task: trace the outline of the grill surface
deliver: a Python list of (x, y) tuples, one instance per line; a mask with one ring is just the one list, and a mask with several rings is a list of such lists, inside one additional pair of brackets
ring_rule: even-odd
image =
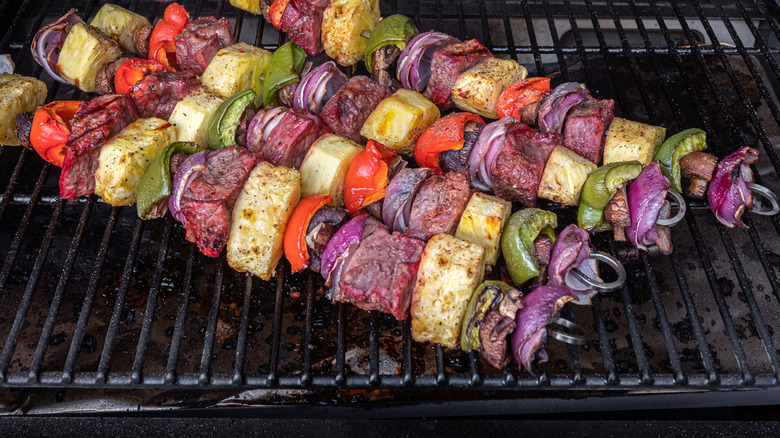
[[(674, 254), (652, 257), (602, 235), (594, 238), (597, 249), (613, 253), (627, 266), (628, 285), (613, 295), (596, 297), (592, 308), (567, 306), (563, 313), (588, 330), (588, 343), (578, 348), (551, 341), (548, 347), (551, 358), (537, 377), (511, 368), (492, 370), (475, 355), (413, 343), (409, 321), (397, 322), (391, 316), (326, 301), (318, 276), (290, 273), (287, 262), (281, 262), (277, 277), (268, 283), (233, 271), (224, 262), (200, 255), (172, 218), (140, 222), (133, 207), (113, 208), (92, 197), (71, 204), (57, 199), (57, 170), (23, 147), (0, 147), (0, 364), (0, 385), (11, 387), (56, 387), (246, 389), (406, 389), (624, 391), (761, 389), (765, 394), (776, 394), (780, 369), (780, 282), (780, 219), (746, 215), (747, 230), (730, 230), (718, 224), (703, 203), (690, 203), (686, 221), (673, 230)], [(762, 156), (755, 170), (760, 182), (780, 194), (780, 160), (774, 147), (780, 132), (780, 109), (774, 91), (780, 77), (780, 14), (777, 5), (760, 2), (642, 2), (496, 1), (398, 1), (382, 2), (383, 15), (402, 13), (414, 17), (420, 30), (439, 29), (462, 38), (475, 37), (500, 56), (515, 58), (532, 74), (585, 82), (598, 98), (616, 98), (616, 115), (664, 126), (672, 133), (692, 126), (707, 130), (709, 147), (720, 158), (743, 144), (761, 148)], [(88, 99), (70, 86), (55, 85), (32, 60), (28, 47), (36, 30), (74, 6), (91, 18), (101, 2), (42, 2), (4, 0), (0, 3), (1, 53), (11, 52), (20, 73), (39, 77), (50, 85), (49, 99)], [(231, 18), (238, 39), (274, 50), (285, 38), (260, 18), (240, 12), (225, 2), (182, 2), (192, 15), (222, 15)], [(161, 16), (165, 5), (138, 0), (115, 2), (155, 20)], [(576, 219), (574, 210), (551, 206), (564, 224)]]

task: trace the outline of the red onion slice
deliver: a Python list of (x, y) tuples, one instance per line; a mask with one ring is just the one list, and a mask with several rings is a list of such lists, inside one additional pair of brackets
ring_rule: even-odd
[(4, 55), (0, 55), (0, 74), (7, 73), (12, 75), (15, 69), (15, 66), (10, 55), (6, 54), (2, 54)]
[(517, 363), (530, 372), (534, 363), (546, 362), (549, 358), (545, 349), (547, 338), (547, 325), (552, 322), (557, 312), (568, 302), (573, 300), (570, 288), (560, 285), (548, 285), (536, 288), (522, 299), (522, 308), (517, 310), (515, 318), (516, 328), (512, 335), (511, 344), (512, 352)]
[(38, 64), (55, 80), (62, 83), (68, 84), (69, 82), (60, 75), (57, 63), (60, 50), (67, 34), (75, 23), (85, 23), (76, 13), (77, 9), (71, 9), (64, 15), (54, 22), (43, 27), (36, 33), (31, 44), (31, 50), (33, 57)]
[(482, 190), (492, 190), (492, 180), (490, 176), (490, 169), (497, 156), (505, 142), (506, 134), (509, 127), (518, 122), (518, 120), (510, 116), (506, 116), (500, 120), (487, 124), (481, 132), (469, 156), (468, 162), (469, 170), (473, 185)]
[(346, 83), (348, 79), (344, 73), (339, 69), (332, 60), (314, 69), (304, 76), (295, 91), (293, 102), (293, 107), (301, 109), (307, 109), (318, 115), (330, 96), (331, 96)]
[(253, 152), (258, 152), (262, 149), (263, 143), (278, 124), (287, 109), (286, 107), (280, 107), (268, 106), (262, 110), (258, 111), (249, 123), (247, 130), (247, 149)]
[[(400, 54), (397, 66), (398, 78), (404, 88), (415, 90), (419, 92), (423, 92), (430, 77), (430, 64), (434, 52), (443, 47), (459, 42), (459, 40), (447, 34), (440, 32), (430, 31), (419, 34), (410, 40), (406, 47)], [(428, 74), (420, 75), (421, 71)]]
[(632, 224), (626, 228), (627, 236), (633, 245), (640, 249), (647, 250), (647, 246), (656, 243), (658, 237), (655, 227), (658, 218), (670, 185), (669, 180), (661, 173), (659, 162), (655, 161), (643, 169), (639, 176), (629, 184), (627, 191), (627, 200)]
[(545, 133), (561, 133), (564, 122), (569, 109), (586, 99), (590, 93), (588, 89), (583, 85), (575, 82), (569, 82), (560, 85), (553, 90), (542, 102), (539, 108), (538, 117), (538, 124), (540, 132)]
[(333, 236), (326, 246), (321, 259), (321, 268), (320, 273), (330, 284), (332, 271), (338, 258), (348, 250), (351, 245), (359, 243), (362, 237), (363, 229), (369, 215), (366, 214), (355, 217), (342, 226)]
[(173, 181), (173, 188), (171, 196), (169, 198), (169, 209), (173, 217), (180, 222), (184, 222), (184, 216), (180, 209), (181, 203), (181, 198), (197, 175), (206, 168), (207, 151), (203, 151), (191, 155), (185, 159), (177, 171)]
[(740, 218), (746, 208), (751, 209), (754, 201), (753, 196), (748, 186), (754, 179), (749, 165), (755, 162), (758, 158), (759, 150), (747, 147), (742, 147), (725, 158), (718, 164), (708, 189), (708, 199), (710, 208), (715, 215), (718, 221), (728, 227), (745, 227)]
[(432, 174), (432, 170), (427, 168), (404, 168), (397, 172), (388, 185), (385, 194), (384, 200), (382, 206), (382, 218), (384, 223), (389, 227), (391, 231), (405, 232), (407, 228), (413, 199), (423, 181)]

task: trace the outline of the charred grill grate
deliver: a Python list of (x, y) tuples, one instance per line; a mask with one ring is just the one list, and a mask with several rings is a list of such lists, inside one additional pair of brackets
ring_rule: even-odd
[[(748, 230), (729, 230), (716, 223), (704, 204), (691, 202), (685, 222), (672, 231), (676, 251), (669, 257), (651, 257), (601, 235), (594, 240), (598, 248), (618, 256), (628, 268), (629, 284), (614, 295), (595, 298), (592, 308), (567, 306), (563, 311), (588, 330), (589, 343), (579, 348), (550, 342), (551, 361), (535, 376), (512, 369), (491, 370), (475, 355), (412, 343), (409, 321), (396, 322), (391, 317), (325, 301), (317, 277), (291, 273), (284, 261), (272, 283), (231, 271), (223, 257), (215, 261), (200, 255), (171, 217), (149, 222), (137, 220), (134, 207), (112, 208), (93, 197), (72, 204), (57, 199), (57, 170), (22, 148), (0, 147), (0, 340), (0, 385), (41, 387), (363, 389), (644, 390), (777, 388), (780, 373), (780, 281), (780, 218), (747, 217)], [(763, 153), (756, 172), (761, 183), (780, 193), (780, 160), (773, 146), (780, 135), (780, 109), (774, 92), (780, 78), (780, 8), (764, 2), (628, 2), (512, 1), (413, 1), (383, 1), (382, 12), (412, 15), (421, 29), (437, 28), (462, 38), (477, 37), (496, 53), (519, 60), (533, 73), (586, 82), (599, 98), (615, 98), (617, 115), (665, 126), (672, 132), (698, 125), (707, 131), (710, 148), (721, 158), (741, 144), (759, 145)], [(0, 1), (0, 25), (7, 30), (0, 41), (0, 53), (11, 52), (20, 72), (48, 79), (30, 57), (29, 44), (37, 28), (75, 6), (89, 17), (100, 5), (70, 0), (66, 4)], [(242, 13), (223, 1), (182, 2), (192, 15), (226, 15), (233, 21), (237, 38), (272, 50), (285, 40), (260, 18)], [(116, 2), (153, 20), (162, 15), (164, 4), (137, 0)], [(49, 100), (85, 97), (71, 88), (50, 83)], [(572, 209), (557, 210), (563, 223), (574, 220)]]

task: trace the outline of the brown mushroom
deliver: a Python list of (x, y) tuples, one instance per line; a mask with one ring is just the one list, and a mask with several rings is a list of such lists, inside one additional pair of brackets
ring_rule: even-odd
[(149, 53), (149, 42), (152, 30), (153, 29), (151, 25), (145, 25), (135, 30), (134, 36), (134, 42), (136, 50), (138, 57), (143, 58), (147, 58)]
[[(656, 243), (660, 253), (666, 255), (671, 254), (672, 250), (672, 244), (669, 226), (654, 225), (654, 227), (658, 236)], [(671, 205), (669, 201), (664, 201), (663, 205), (660, 211), (658, 219), (669, 219), (671, 216)]]
[(607, 204), (604, 210), (604, 219), (613, 226), (613, 233), (615, 241), (625, 241), (626, 239), (625, 228), (631, 226), (631, 219), (629, 214), (625, 192), (628, 183), (624, 183), (622, 187), (618, 189), (612, 199)]
[(705, 152), (696, 151), (687, 154), (680, 159), (680, 167), (682, 175), (690, 180), (690, 185), (688, 189), (688, 194), (693, 197), (704, 198), (708, 184), (712, 177), (717, 166), (718, 159), (713, 155)]
[(506, 340), (507, 336), (513, 332), (516, 326), (514, 318), (509, 318), (501, 314), (497, 310), (493, 309), (488, 312), (479, 327), (480, 348), (480, 352), (483, 358), (491, 365), (500, 369), (504, 367), (508, 361), (507, 346)]
[(390, 87), (394, 91), (402, 87), (400, 83), (395, 79), (396, 62), (402, 52), (395, 44), (388, 44), (376, 50), (373, 56), (372, 63), (371, 78), (378, 83)]
[(33, 148), (30, 142), (30, 134), (34, 113), (32, 112), (22, 112), (15, 117), (13, 127), (15, 134), (20, 141), (21, 145), (32, 150)]
[(529, 286), (529, 290), (533, 290), (537, 287), (544, 285), (547, 281), (547, 267), (551, 258), (552, 246), (552, 241), (550, 237), (546, 235), (540, 235), (534, 240), (533, 251), (533, 255), (540, 272), (540, 275), (531, 280)]
[(95, 91), (100, 94), (115, 94), (114, 77), (120, 65), (130, 58), (124, 57), (120, 57), (102, 66), (97, 73), (95, 80)]

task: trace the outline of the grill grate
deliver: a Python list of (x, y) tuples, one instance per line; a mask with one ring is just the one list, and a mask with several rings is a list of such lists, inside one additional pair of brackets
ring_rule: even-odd
[[(747, 217), (748, 230), (730, 230), (716, 223), (702, 202), (690, 202), (685, 224), (673, 229), (675, 252), (669, 257), (651, 257), (601, 235), (594, 239), (597, 247), (623, 260), (630, 280), (617, 294), (595, 298), (592, 308), (567, 306), (563, 311), (589, 331), (589, 343), (579, 348), (550, 343), (551, 360), (536, 377), (510, 368), (491, 370), (475, 355), (412, 343), (409, 321), (397, 322), (385, 315), (325, 301), (320, 280), (309, 274), (291, 274), (283, 261), (272, 283), (233, 272), (221, 257), (215, 261), (200, 255), (171, 217), (149, 222), (138, 221), (134, 208), (112, 208), (93, 196), (71, 204), (57, 199), (57, 171), (23, 148), (0, 147), (0, 248), (4, 248), (0, 271), (0, 385), (16, 387), (91, 387), (349, 389), (633, 390), (777, 388), (779, 375), (780, 267), (780, 218)], [(706, 129), (712, 151), (721, 158), (741, 144), (760, 145), (764, 153), (755, 170), (760, 182), (780, 193), (780, 159), (773, 145), (780, 135), (780, 111), (774, 89), (780, 81), (780, 8), (763, 2), (729, 2), (583, 1), (457, 1), (453, 9), (443, 0), (406, 2), (382, 1), (382, 12), (412, 15), (421, 29), (436, 28), (457, 36), (479, 38), (492, 52), (518, 60), (534, 74), (586, 82), (599, 98), (616, 98), (616, 115), (668, 127), (671, 133), (694, 125)], [(99, 7), (98, 2), (70, 0), (59, 8), (50, 1), (38, 10), (29, 0), (17, 5), (7, 0), (0, 2), (0, 25), (8, 29), (0, 42), (0, 53), (10, 51), (21, 73), (36, 75), (50, 84), (49, 100), (87, 98), (70, 87), (53, 83), (32, 60), (28, 48), (36, 29), (75, 6), (87, 17)], [(233, 21), (237, 39), (273, 50), (285, 39), (263, 21), (218, 1), (182, 2), (193, 15), (226, 15)], [(159, 3), (137, 0), (116, 2), (155, 20), (165, 10)], [(563, 223), (574, 220), (572, 210), (556, 209)]]

